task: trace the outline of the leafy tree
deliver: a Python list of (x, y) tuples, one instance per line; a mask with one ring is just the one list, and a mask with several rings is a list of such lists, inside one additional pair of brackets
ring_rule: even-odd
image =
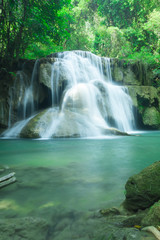
[(24, 56), (28, 58), (39, 58), (54, 52), (68, 50), (73, 50), (77, 49), (90, 51), (103, 56), (142, 59), (149, 59), (158, 62), (160, 51), (160, 30), (159, 26), (160, 18), (160, 11), (159, 0), (97, 0), (33, 0), (1, 0), (0, 11), (0, 51), (3, 62), (12, 62), (12, 58), (18, 58)]
[(63, 17), (63, 15), (59, 12), (65, 9), (64, 8), (70, 4), (70, 0), (54, 0), (52, 1), (48, 0), (42, 1), (44, 0), (2, 0), (1, 8), (0, 25), (0, 32), (1, 36), (0, 40), (1, 48), (1, 55), (3, 59), (13, 59), (14, 57), (18, 58), (24, 54), (27, 47), (34, 42), (38, 42), (43, 44), (47, 44), (48, 38), (52, 39), (53, 43), (59, 44), (61, 41), (61, 39), (67, 37), (68, 33), (66, 29), (67, 26)]
[(149, 15), (148, 20), (144, 25), (144, 29), (150, 34), (150, 39), (149, 39), (150, 41), (149, 42), (151, 46), (155, 51), (156, 52), (160, 54), (160, 11), (156, 10), (155, 10)]
[(72, 22), (70, 22), (70, 36), (66, 41), (66, 43), (65, 48), (68, 50), (73, 50), (77, 49), (81, 50), (92, 51), (93, 43), (94, 39), (93, 26), (92, 28), (93, 19), (93, 15), (94, 15), (92, 11), (89, 7), (90, 0), (75, 0), (77, 1), (73, 1), (72, 3), (74, 7), (71, 14), (72, 14)]
[(122, 56), (124, 57), (132, 52), (131, 51), (131, 50), (129, 42), (128, 43), (126, 39), (124, 36), (123, 31), (116, 27), (109, 27), (106, 29), (105, 25), (101, 26), (97, 29), (94, 45), (94, 47), (96, 50), (95, 52), (99, 53), (103, 56), (114, 57), (118, 57)]
[(136, 25), (140, 23), (145, 22), (148, 15), (151, 12), (156, 8), (158, 4), (158, 0), (151, 0), (153, 1), (147, 0), (122, 0), (124, 1), (118, 0), (97, 0), (98, 6), (98, 7), (100, 14), (106, 17), (106, 24), (109, 26), (115, 26), (121, 28), (126, 28), (130, 26)]

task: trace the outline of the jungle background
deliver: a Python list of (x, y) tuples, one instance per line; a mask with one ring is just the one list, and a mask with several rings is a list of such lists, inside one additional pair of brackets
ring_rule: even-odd
[(137, 60), (145, 62), (152, 65), (154, 73), (160, 75), (160, 70), (159, 66), (160, 58), (160, 4), (159, 0), (95, 0), (33, 0), (1, 0), (0, 5), (0, 59), (1, 67), (12, 65), (13, 61), (23, 58), (31, 59), (43, 57), (53, 52), (72, 50), (80, 50), (89, 51), (98, 55), (107, 57)]

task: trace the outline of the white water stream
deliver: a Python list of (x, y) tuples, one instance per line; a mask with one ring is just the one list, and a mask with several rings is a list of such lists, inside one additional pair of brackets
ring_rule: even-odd
[[(116, 127), (119, 131), (129, 132), (134, 130), (134, 121), (132, 101), (129, 95), (126, 87), (115, 85), (112, 79), (110, 65), (110, 59), (106, 58), (101, 58), (88, 52), (76, 51), (68, 52), (59, 53), (56, 61), (52, 64), (51, 75), (51, 101), (52, 109), (48, 110), (42, 118), (47, 120), (47, 113), (54, 112), (52, 122), (49, 123), (46, 129), (41, 128), (39, 135), (44, 138), (48, 138), (56, 135), (57, 131), (61, 131), (61, 135), (66, 136), (62, 132), (68, 131), (73, 132), (73, 135), (78, 135), (82, 137), (97, 136), (102, 134), (102, 130), (107, 129), (110, 127)], [(33, 94), (33, 81), (31, 81), (31, 85), (26, 89), (24, 99), (24, 112), (23, 116), (26, 117), (26, 107), (29, 101), (31, 102), (31, 112), (34, 113)], [(62, 73), (65, 78), (66, 85), (63, 90), (63, 94), (60, 97), (59, 90), (59, 86), (62, 85)], [(55, 104), (59, 104), (59, 110), (54, 109)], [(23, 128), (26, 124), (24, 120), (23, 124), (19, 123)], [(32, 79), (34, 78), (34, 70), (33, 72)], [(13, 135), (12, 128), (11, 130), (11, 135)], [(42, 125), (42, 121), (38, 124)], [(9, 130), (7, 133), (10, 136)]]

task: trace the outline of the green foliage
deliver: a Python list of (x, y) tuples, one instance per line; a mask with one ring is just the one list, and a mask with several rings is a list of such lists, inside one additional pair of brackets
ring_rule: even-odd
[(148, 20), (144, 25), (144, 29), (149, 33), (150, 33), (150, 34), (147, 40), (149, 40), (150, 46), (151, 47), (155, 50), (155, 52), (159, 53), (160, 55), (160, 23), (159, 25), (160, 21), (160, 11), (156, 10), (155, 10), (149, 15)]
[(100, 14), (106, 17), (106, 21), (109, 27), (110, 26), (115, 26), (121, 28), (126, 28), (130, 26), (136, 25), (145, 21), (149, 13), (153, 11), (157, 6), (158, 4), (158, 0), (151, 0), (153, 1), (147, 0), (122, 0), (124, 1), (118, 0), (97, 0), (98, 6), (98, 7)]
[(93, 47), (94, 36), (92, 24), (93, 22), (92, 16), (93, 18), (92, 10), (88, 8), (90, 1), (88, 0), (80, 0), (76, 1), (73, 1), (74, 5), (73, 12), (72, 10), (71, 17), (72, 21), (70, 24), (70, 35), (66, 41), (64, 47), (68, 50), (74, 50), (76, 49), (88, 51), (92, 51)]
[(0, 47), (1, 57), (4, 62), (12, 62), (13, 58), (25, 57), (26, 58), (38, 58), (46, 56), (53, 52), (78, 49), (92, 52), (102, 56), (123, 58), (143, 61), (152, 65), (156, 80), (159, 74), (160, 52), (160, 9), (159, 0), (106, 0), (33, 0), (3, 0), (1, 5), (0, 20)]
[(47, 45), (48, 41), (47, 42), (48, 38), (52, 39), (53, 43), (58, 45), (67, 35), (68, 33), (66, 29), (67, 25), (64, 16), (60, 11), (64, 12), (64, 9), (69, 6), (71, 0), (44, 0), (46, 1), (40, 0), (6, 0), (2, 1), (1, 10), (2, 8), (1, 15), (0, 30), (1, 56), (4, 58), (9, 58), (13, 59), (14, 57), (19, 58), (19, 56), (23, 56), (27, 47), (34, 43), (33, 42), (45, 44)]
[(160, 75), (160, 67), (155, 69), (154, 68), (153, 73), (156, 75)]
[(10, 76), (16, 77), (16, 73), (14, 72), (10, 72), (8, 73), (12, 75)]
[(158, 66), (160, 61), (160, 54), (158, 54), (154, 55), (151, 50), (151, 49), (144, 47), (142, 47), (139, 52), (137, 51), (133, 53), (132, 54), (127, 56), (128, 59), (131, 59), (136, 61), (139, 60), (150, 65), (154, 66)]
[(147, 45), (146, 38), (144, 34), (143, 29), (139, 28), (137, 29), (132, 27), (128, 27), (128, 28), (123, 30), (124, 34), (126, 38), (131, 44), (132, 50), (135, 51), (139, 51), (141, 48), (142, 47)]
[(107, 28), (103, 25), (98, 28), (96, 32), (94, 44), (94, 47), (97, 53), (100, 53), (102, 56), (115, 57), (123, 56), (124, 57), (130, 53), (131, 51), (129, 41), (128, 43), (126, 39), (124, 36), (123, 31), (116, 27), (109, 27), (106, 29)]
[(28, 48), (26, 49), (25, 54), (25, 58), (30, 59), (32, 59), (37, 58), (35, 59), (41, 58), (50, 54), (54, 52), (59, 52), (63, 51), (63, 47), (62, 46), (58, 46), (53, 43), (48, 41), (47, 45), (45, 44), (32, 42), (34, 43), (30, 44)]

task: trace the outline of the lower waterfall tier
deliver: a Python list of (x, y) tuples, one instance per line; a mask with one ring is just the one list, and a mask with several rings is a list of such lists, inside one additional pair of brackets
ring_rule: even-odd
[[(129, 132), (135, 130), (135, 121), (133, 111), (133, 104), (126, 87), (117, 85), (113, 82), (110, 67), (110, 59), (106, 58), (101, 58), (88, 52), (76, 51), (71, 52), (66, 52), (57, 54), (57, 58), (50, 58), (45, 61), (37, 60), (34, 66), (32, 76), (29, 82), (28, 78), (24, 80), (24, 74), (19, 72), (17, 80), (14, 85), (10, 90), (9, 125), (9, 129), (2, 135), (9, 137), (14, 137), (16, 136), (38, 138), (37, 137), (45, 138), (58, 137), (94, 137), (109, 134), (117, 134), (123, 132)], [(13, 125), (12, 113), (19, 114), (19, 120), (24, 120)]]
[(62, 113), (53, 108), (46, 110), (38, 114), (34, 117), (25, 125), (20, 134), (21, 137), (26, 138), (50, 138), (57, 137), (55, 138), (82, 137), (95, 137), (105, 135), (129, 135), (126, 133), (122, 132), (117, 129), (103, 126), (95, 126), (91, 120), (85, 115), (84, 114), (80, 115), (80, 113), (75, 113), (68, 110), (66, 110)]

